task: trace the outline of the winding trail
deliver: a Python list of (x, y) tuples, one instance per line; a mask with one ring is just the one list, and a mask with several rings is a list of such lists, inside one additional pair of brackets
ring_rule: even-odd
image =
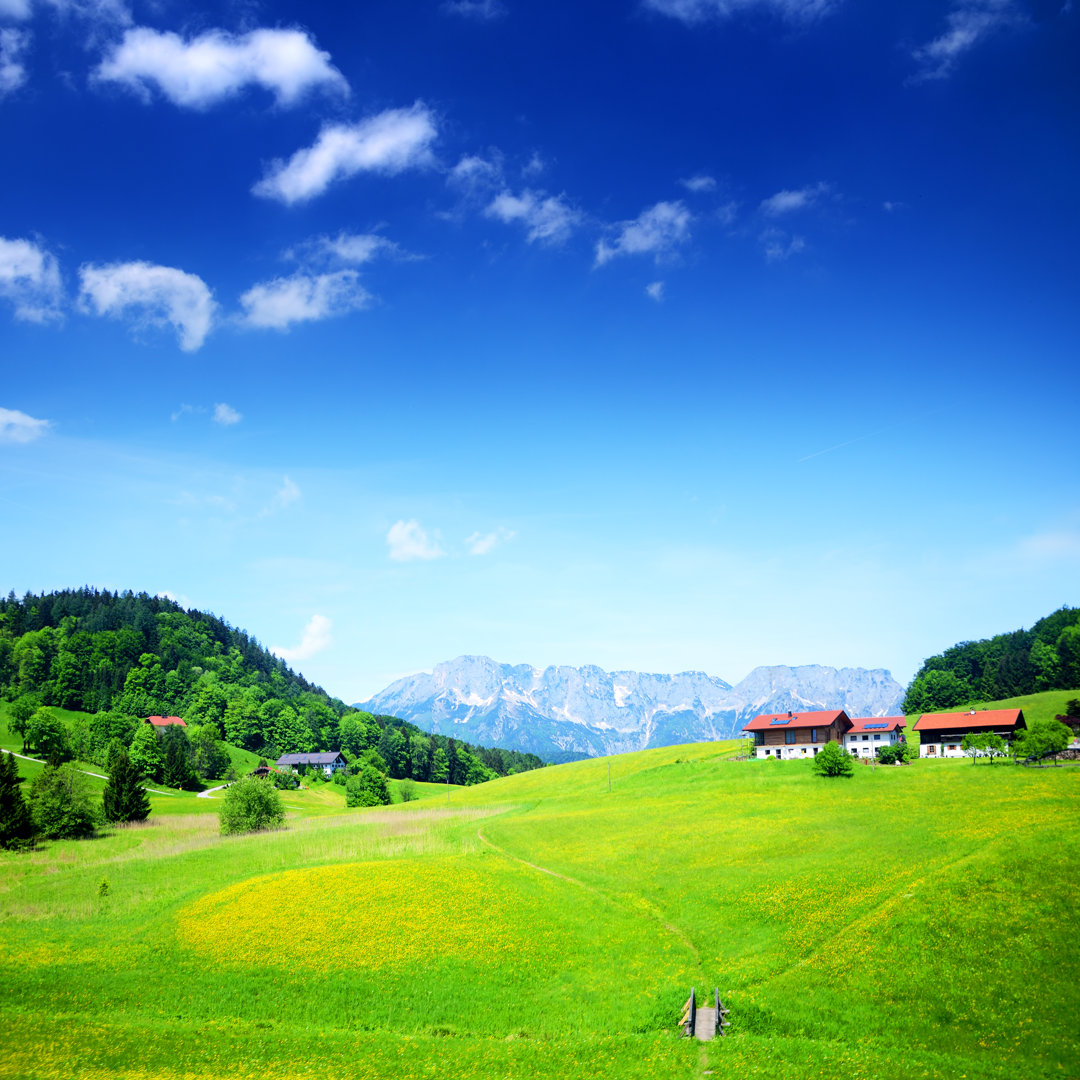
[[(605, 901), (613, 904), (638, 917), (643, 916), (640, 911), (631, 908), (597, 888), (572, 877), (542, 866), (524, 859), (495, 844), (483, 835), (482, 829), (477, 828), (477, 836), (482, 843), (504, 857), (536, 871), (564, 881), (593, 894)], [(696, 964), (701, 965), (701, 958), (698, 950), (682, 930), (673, 924), (665, 921), (660, 915), (650, 912), (646, 917), (658, 923), (666, 931), (678, 939), (681, 944), (690, 952)]]
[[(39, 764), (46, 765), (47, 763), (41, 760), (19, 753), (6, 749), (0, 748), (0, 752), (7, 753), (14, 757)], [(101, 779), (108, 780), (109, 776), (82, 769), (78, 769), (77, 771), (86, 775)], [(173, 797), (178, 793), (167, 791), (163, 791), (146, 787), (146, 790), (151, 793)]]

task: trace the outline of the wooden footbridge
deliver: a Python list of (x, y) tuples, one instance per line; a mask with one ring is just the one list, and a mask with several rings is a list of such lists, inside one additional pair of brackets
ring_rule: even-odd
[(725, 1028), (730, 1024), (726, 1018), (729, 1012), (719, 997), (718, 987), (714, 989), (714, 1005), (698, 1005), (695, 991), (692, 987), (690, 996), (685, 1005), (682, 1018), (680, 1022), (684, 1036), (704, 1041), (725, 1036)]

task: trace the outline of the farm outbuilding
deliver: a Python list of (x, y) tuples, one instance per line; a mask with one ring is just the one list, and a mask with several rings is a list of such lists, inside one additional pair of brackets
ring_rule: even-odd
[(167, 716), (153, 715), (146, 718), (145, 722), (156, 728), (163, 728), (171, 726), (187, 727), (184, 720), (177, 716)]
[(965, 735), (995, 733), (1010, 743), (1017, 731), (1027, 728), (1022, 709), (982, 710), (971, 710), (964, 712), (921, 714), (913, 729), (920, 734), (919, 756), (924, 758), (963, 757), (962, 742)]

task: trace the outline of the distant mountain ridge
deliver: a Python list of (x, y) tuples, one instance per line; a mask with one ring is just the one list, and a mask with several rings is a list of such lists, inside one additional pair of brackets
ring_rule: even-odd
[(535, 753), (553, 762), (740, 735), (743, 724), (757, 713), (842, 708), (854, 717), (897, 713), (904, 691), (886, 669), (835, 668), (818, 665), (758, 667), (736, 686), (702, 672), (659, 674), (559, 665), (540, 670), (527, 665), (506, 665), (486, 657), (464, 656), (436, 665), (432, 672), (403, 677), (358, 706), (371, 712), (401, 717), (428, 731)]

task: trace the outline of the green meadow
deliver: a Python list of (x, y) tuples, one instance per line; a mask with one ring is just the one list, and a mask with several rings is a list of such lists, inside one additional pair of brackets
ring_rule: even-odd
[[(1080, 855), (1080, 771), (936, 761), (857, 770), (851, 780), (817, 778), (808, 763), (735, 760), (742, 743), (707, 743), (556, 766), (463, 789), (429, 785), (417, 802), (374, 809), (346, 810), (340, 787), (286, 793), (287, 830), (227, 839), (217, 835), (216, 801), (187, 794), (155, 795), (150, 821), (84, 841), (48, 843), (29, 855), (0, 854), (0, 979), (4, 1034), (0, 1044), (0, 1076), (32, 1078), (433, 1077), (728, 1077), (947, 1078), (1079, 1076), (1080, 953), (1073, 914)], [(676, 1023), (691, 986), (710, 995), (715, 985), (732, 1011), (729, 1037), (705, 1045), (678, 1038)]]

